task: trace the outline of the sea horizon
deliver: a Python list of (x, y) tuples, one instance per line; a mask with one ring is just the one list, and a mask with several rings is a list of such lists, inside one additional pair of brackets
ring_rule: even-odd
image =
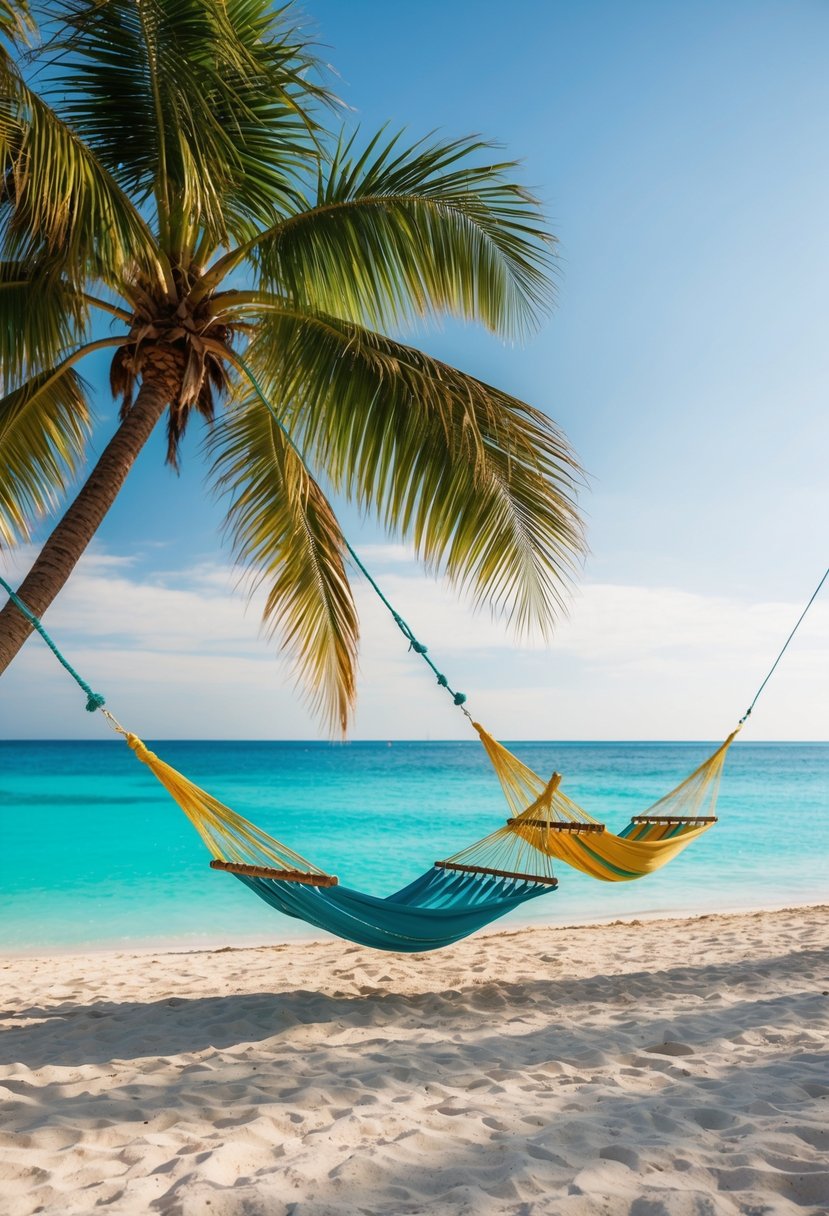
[[(467, 736), (431, 738), (425, 736), (418, 738), (381, 736), (362, 739), (279, 738), (248, 738), (164, 736), (141, 735), (142, 740), (147, 743), (224, 744), (283, 744), (290, 745), (338, 747), (360, 744), (383, 745), (390, 743), (403, 743), (419, 745), (468, 744), (473, 747), (477, 746), (476, 740)], [(715, 745), (722, 741), (718, 736), (701, 737), (692, 739), (616, 738), (583, 738), (511, 736), (498, 734), (497, 738), (507, 746), (532, 745), (619, 745)], [(29, 737), (0, 739), (0, 746), (22, 743), (47, 744), (99, 744), (103, 742), (123, 743), (122, 737), (114, 735), (95, 739), (79, 736)], [(777, 746), (801, 745), (829, 747), (829, 739), (739, 739), (739, 747), (772, 745)]]

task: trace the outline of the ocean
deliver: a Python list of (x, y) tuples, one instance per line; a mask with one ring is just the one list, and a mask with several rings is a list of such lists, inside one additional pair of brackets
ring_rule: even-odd
[[(0, 742), (0, 950), (6, 953), (142, 947), (216, 947), (322, 935), (264, 906), (231, 876), (211, 871), (202, 843), (176, 805), (120, 740), (97, 742)], [(205, 788), (350, 886), (383, 896), (403, 886), (434, 862), (493, 830), (506, 815), (501, 790), (477, 742), (317, 743), (178, 742), (151, 744), (162, 757)], [(829, 900), (829, 744), (737, 742), (727, 758), (719, 802), (720, 823), (661, 872), (631, 883), (599, 883), (559, 864), (559, 890), (529, 904), (499, 924), (568, 923), (657, 914), (667, 915), (802, 904)], [(564, 773), (563, 791), (617, 831), (687, 775), (714, 748), (714, 743), (511, 743), (510, 747), (541, 774)]]

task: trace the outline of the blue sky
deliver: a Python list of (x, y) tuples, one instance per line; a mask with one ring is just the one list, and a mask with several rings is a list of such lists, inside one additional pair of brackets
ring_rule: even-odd
[[(523, 161), (522, 178), (542, 197), (560, 243), (557, 311), (522, 349), (455, 323), (416, 337), (429, 351), (546, 409), (567, 432), (592, 480), (584, 501), (591, 551), (569, 618), (551, 647), (521, 644), (418, 572), (406, 553), (348, 510), (348, 532), (398, 599), (400, 607), (494, 731), (507, 738), (714, 738), (741, 712), (827, 562), (829, 322), (829, 75), (825, 70), (829, 5), (805, 2), (557, 2), (385, 4), (377, 0), (309, 0), (304, 10), (339, 77), (338, 91), (367, 132), (387, 121), (416, 133), (485, 134)], [(309, 737), (319, 733), (292, 686), (290, 671), (259, 636), (255, 605), (247, 610), (219, 541), (221, 512), (205, 495), (196, 426), (178, 479), (163, 468), (161, 436), (147, 449), (76, 580), (49, 612), (48, 623), (122, 717), (150, 737)], [(363, 595), (363, 679), (356, 737), (461, 737), (464, 726)], [(829, 738), (829, 596), (817, 606), (756, 712), (751, 738)], [(20, 736), (92, 737), (95, 733), (62, 675), (33, 641), (2, 683), (0, 732)], [(98, 446), (113, 427), (113, 411), (101, 394)]]

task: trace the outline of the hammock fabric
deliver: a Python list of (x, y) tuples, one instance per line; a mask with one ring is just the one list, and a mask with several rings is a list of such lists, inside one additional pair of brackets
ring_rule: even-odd
[(382, 899), (340, 885), (314, 886), (272, 878), (252, 877), (237, 873), (238, 879), (273, 908), (353, 942), (373, 948), (402, 952), (422, 952), (440, 948), (466, 937), (529, 900), (545, 894), (556, 887), (532, 880), (473, 873), (455, 873), (433, 866), (401, 891)]

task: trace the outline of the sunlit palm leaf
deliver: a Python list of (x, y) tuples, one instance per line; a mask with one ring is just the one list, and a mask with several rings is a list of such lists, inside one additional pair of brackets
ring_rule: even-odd
[[(141, 0), (112, 0), (104, 5), (95, 0), (58, 0), (56, 7), (65, 25), (57, 41), (64, 62), (57, 68), (53, 92), (63, 114), (123, 188), (143, 201), (154, 193), (164, 240), (168, 235), (171, 213), (183, 214), (186, 208), (211, 211), (213, 221), (218, 222), (218, 203), (211, 173), (200, 174), (207, 156), (214, 172), (221, 177), (226, 141), (208, 112), (200, 129), (195, 130), (193, 107), (201, 109), (200, 69), (209, 76), (212, 56), (204, 54), (213, 32), (207, 6), (195, 0)], [(197, 147), (187, 140), (193, 134)]]
[(563, 601), (563, 588), (584, 545), (574, 497), (581, 475), (564, 438), (542, 412), (408, 346), (323, 315), (276, 308), (261, 321), (261, 329), (247, 356), (266, 382), (293, 435), (317, 468), (324, 469), (336, 487), (366, 508), (376, 508), (389, 528), (411, 538), (420, 557), (523, 629), (535, 623), (548, 627)]
[(251, 571), (254, 585), (263, 584), (267, 591), (264, 620), (295, 656), (298, 672), (315, 706), (333, 727), (345, 731), (355, 697), (357, 643), (359, 631), (356, 611), (343, 564), (344, 541), (331, 507), (317, 483), (307, 473), (271, 416), (254, 400), (244, 398), (234, 405), (213, 432), (214, 474), (219, 491), (229, 496), (228, 523), (237, 556)]
[(84, 382), (71, 367), (42, 373), (0, 399), (0, 538), (10, 545), (29, 539), (31, 526), (54, 508), (70, 485), (83, 460), (90, 431), (90, 418)]
[(87, 320), (87, 309), (83, 296), (62, 278), (60, 267), (48, 262), (30, 264), (23, 262), (3, 262), (0, 268), (0, 384), (16, 383), (29, 376), (56, 364), (70, 347), (79, 346), (84, 339)]
[(209, 102), (222, 129), (228, 133), (235, 157), (222, 197), (227, 229), (237, 240), (250, 235), (257, 227), (267, 227), (287, 211), (295, 211), (302, 198), (297, 185), (317, 156), (315, 137), (319, 129), (314, 113), (317, 103), (332, 104), (332, 94), (319, 82), (320, 66), (294, 22), (290, 5), (274, 8), (271, 0), (226, 0), (215, 12), (223, 14), (222, 45), (235, 45), (234, 59), (222, 68), (222, 92)]
[(388, 327), (410, 316), (444, 312), (480, 321), (493, 330), (510, 334), (530, 327), (549, 303), (552, 242), (535, 199), (510, 179), (514, 163), (494, 163), (489, 146), (475, 139), (401, 145), (400, 137), (383, 141), (378, 134), (360, 154), (353, 139), (339, 143), (320, 176), (317, 195), (303, 212), (287, 219), (253, 251), (271, 287), (311, 306), (371, 326)]

